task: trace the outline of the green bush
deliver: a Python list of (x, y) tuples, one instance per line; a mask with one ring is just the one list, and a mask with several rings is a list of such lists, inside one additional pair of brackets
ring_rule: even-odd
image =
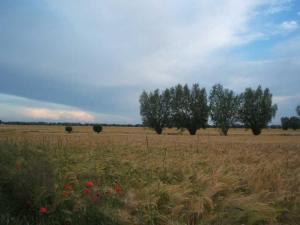
[(74, 129), (70, 126), (66, 126), (65, 129), (66, 132), (71, 133), (73, 130)]
[(99, 124), (93, 126), (93, 131), (97, 133), (100, 133), (103, 129), (103, 127)]

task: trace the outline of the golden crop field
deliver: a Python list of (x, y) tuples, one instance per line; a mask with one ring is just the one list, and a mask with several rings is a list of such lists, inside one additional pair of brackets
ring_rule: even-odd
[[(44, 154), (53, 169), (51, 181), (44, 177), (40, 185), (47, 185), (36, 199), (33, 195), (29, 211), (34, 214), (41, 206), (47, 206), (47, 217), (38, 218), (39, 224), (50, 224), (47, 222), (64, 221), (70, 224), (101, 224), (103, 223), (83, 222), (75, 216), (88, 214), (90, 209), (94, 213), (101, 212), (102, 218), (111, 218), (102, 224), (182, 224), (241, 225), (278, 224), (297, 225), (300, 220), (300, 131), (264, 130), (260, 136), (253, 136), (250, 131), (242, 129), (229, 129), (229, 136), (220, 136), (216, 129), (201, 130), (193, 137), (186, 132), (167, 128), (162, 135), (155, 134), (152, 130), (145, 128), (105, 127), (100, 134), (95, 134), (89, 126), (73, 127), (73, 133), (66, 133), (63, 126), (16, 126), (0, 125), (0, 151), (8, 153), (16, 148), (18, 153), (14, 159), (18, 166), (12, 177), (16, 176), (32, 163), (35, 172), (28, 171), (23, 175), (35, 176), (37, 170), (48, 171), (45, 161), (41, 166), (35, 160), (23, 155), (28, 150)], [(94, 186), (90, 194), (90, 198), (86, 199), (84, 185), (87, 181), (92, 181)], [(73, 186), (66, 196), (65, 184)], [(16, 217), (10, 221), (21, 221)], [(52, 196), (49, 201), (47, 193)]]

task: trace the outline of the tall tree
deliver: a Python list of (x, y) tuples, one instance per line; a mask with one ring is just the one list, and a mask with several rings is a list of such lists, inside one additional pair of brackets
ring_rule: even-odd
[(241, 105), (239, 113), (239, 118), (244, 124), (246, 128), (251, 128), (253, 135), (259, 135), (264, 127), (265, 128), (275, 115), (277, 110), (277, 105), (272, 105), (272, 95), (269, 89), (262, 90), (261, 86), (257, 86), (259, 87), (255, 91), (250, 88), (246, 88), (245, 92), (241, 94)]
[(247, 88), (244, 93), (241, 94), (241, 105), (239, 115), (241, 122), (243, 122), (246, 128), (251, 128), (254, 135), (259, 135), (262, 129), (266, 127), (271, 120), (275, 116), (277, 109), (277, 105), (272, 105), (272, 95), (268, 88), (263, 91), (260, 85), (256, 90), (252, 90), (251, 88)]
[(237, 121), (238, 116), (239, 96), (235, 95), (233, 91), (228, 89), (224, 89), (222, 85), (218, 84), (217, 84), (212, 87), (209, 98), (210, 102), (210, 112), (211, 118), (215, 126), (218, 127), (223, 135), (227, 135), (228, 130), (230, 126), (232, 126), (235, 121)]
[(209, 109), (207, 103), (207, 97), (205, 88), (200, 88), (198, 84), (193, 84), (191, 91), (187, 85), (182, 86), (180, 84), (170, 89), (171, 94), (172, 120), (173, 124), (178, 128), (186, 128), (191, 135), (195, 135), (196, 131), (200, 128), (205, 128), (207, 124), (208, 116)]
[(290, 119), (287, 117), (282, 117), (281, 120), (281, 126), (283, 130), (288, 130), (288, 129), (290, 126)]
[(296, 113), (297, 111), (298, 116), (300, 116), (300, 106), (299, 104), (296, 108)]
[(292, 116), (291, 118), (290, 116), (289, 123), (289, 127), (294, 130), (299, 129), (300, 127), (300, 118), (296, 116)]
[(163, 130), (164, 127), (168, 126), (170, 119), (170, 93), (169, 89), (167, 89), (161, 93), (157, 88), (154, 92), (150, 92), (148, 93), (144, 91), (141, 95), (140, 98), (140, 113), (142, 117), (143, 124), (146, 126), (153, 128), (156, 132), (156, 133), (161, 134)]

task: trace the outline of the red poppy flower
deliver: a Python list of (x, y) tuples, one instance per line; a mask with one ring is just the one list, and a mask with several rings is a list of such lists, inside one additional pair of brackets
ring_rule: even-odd
[(42, 215), (46, 214), (48, 211), (49, 210), (45, 207), (41, 207), (39, 210), (39, 214)]
[(118, 184), (116, 184), (115, 187), (115, 191), (116, 193), (120, 193), (121, 191), (121, 186)]
[(68, 198), (70, 194), (69, 192), (65, 191), (63, 193), (63, 197), (66, 198)]
[(90, 194), (92, 191), (89, 189), (84, 189), (83, 192), (85, 194)]
[(92, 181), (88, 181), (86, 184), (87, 185), (85, 186), (89, 188), (94, 186), (94, 183)]
[(63, 188), (65, 191), (71, 191), (72, 190), (72, 186), (69, 184), (65, 184)]

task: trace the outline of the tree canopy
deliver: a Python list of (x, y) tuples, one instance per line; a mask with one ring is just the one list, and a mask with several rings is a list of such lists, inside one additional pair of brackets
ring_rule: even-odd
[(207, 103), (207, 97), (205, 88), (200, 88), (198, 84), (194, 84), (190, 90), (187, 84), (183, 86), (179, 84), (179, 85), (175, 86), (170, 89), (171, 94), (172, 120), (175, 127), (180, 128), (186, 128), (192, 136), (194, 135), (199, 128), (205, 128), (207, 124), (208, 118), (209, 109)]
[(290, 129), (290, 121), (289, 117), (282, 117), (281, 120), (281, 126), (283, 130), (288, 130), (289, 127)]
[(94, 124), (96, 125), (93, 125), (93, 131), (97, 133), (100, 133), (103, 129), (102, 125), (98, 124)]
[(164, 127), (168, 126), (168, 125), (170, 121), (170, 91), (167, 89), (161, 93), (157, 88), (155, 91), (147, 93), (144, 90), (140, 97), (140, 113), (142, 117), (143, 124), (146, 126), (153, 128), (158, 134), (162, 133)]
[(212, 87), (209, 98), (210, 106), (210, 113), (211, 119), (216, 127), (218, 127), (223, 135), (227, 135), (228, 130), (234, 123), (238, 118), (238, 114), (239, 100), (239, 96), (235, 95), (233, 91), (228, 89), (224, 89), (222, 85), (218, 84), (217, 84)]
[(300, 106), (299, 104), (296, 108), (296, 113), (297, 111), (298, 116), (300, 116)]
[(259, 135), (262, 129), (266, 127), (271, 120), (275, 116), (277, 109), (277, 105), (272, 103), (272, 95), (267, 87), (263, 91), (260, 85), (256, 90), (250, 89), (252, 88), (247, 88), (241, 95), (241, 106), (239, 112), (239, 117), (246, 127), (251, 129), (254, 135)]

